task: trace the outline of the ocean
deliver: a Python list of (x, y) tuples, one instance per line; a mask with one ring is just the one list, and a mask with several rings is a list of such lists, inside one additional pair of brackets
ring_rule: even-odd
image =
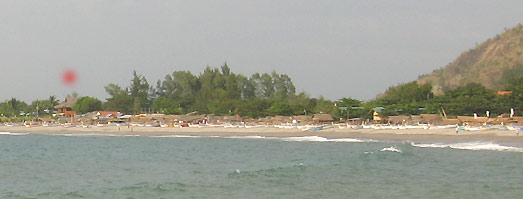
[(128, 199), (161, 198), (472, 198), (523, 198), (523, 148), (520, 143), (494, 143), (490, 142), (444, 143), (435, 141), (420, 143), (350, 139), (327, 139), (319, 137), (285, 138), (243, 137), (212, 137), (166, 136), (150, 137), (136, 136), (65, 135), (44, 135), (0, 133), (0, 198), (10, 199), (19, 198), (124, 198)]

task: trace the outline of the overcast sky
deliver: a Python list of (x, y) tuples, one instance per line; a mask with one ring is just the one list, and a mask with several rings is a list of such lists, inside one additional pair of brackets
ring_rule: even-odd
[[(207, 66), (219, 66), (227, 61), (233, 72), (249, 75), (256, 72), (275, 72), (288, 74), (292, 78), (298, 91), (305, 91), (312, 97), (323, 96), (330, 99), (349, 97), (364, 100), (372, 99), (391, 85), (414, 80), (419, 76), (444, 66), (455, 59), (459, 54), (523, 21), (523, 1), (519, 0), (413, 1), (284, 0), (174, 1), (53, 1), (41, 1), (1, 0), (0, 7), (0, 101), (14, 97), (29, 102), (37, 98), (44, 99), (51, 95), (61, 98), (74, 91), (84, 96), (92, 96), (102, 99), (108, 98), (103, 87), (111, 82), (128, 87), (133, 70), (146, 76), (151, 84), (176, 70), (188, 70), (198, 75)], [(61, 74), (67, 68), (75, 68), (79, 75), (77, 84), (71, 87), (61, 84)]]

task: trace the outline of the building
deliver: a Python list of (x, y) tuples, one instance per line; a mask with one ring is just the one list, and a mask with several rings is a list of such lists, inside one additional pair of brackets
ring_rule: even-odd
[(330, 123), (334, 122), (334, 121), (333, 117), (329, 114), (314, 114), (312, 120), (316, 123)]
[(73, 97), (67, 97), (64, 102), (54, 107), (54, 108), (58, 110), (58, 115), (61, 116), (70, 117), (74, 117), (76, 113), (72, 110), (72, 108), (76, 103), (78, 99), (79, 98)]

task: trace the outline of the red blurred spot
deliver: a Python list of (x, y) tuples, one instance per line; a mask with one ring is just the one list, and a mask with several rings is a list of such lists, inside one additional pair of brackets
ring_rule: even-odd
[(70, 69), (69, 69), (65, 71), (64, 72), (62, 76), (62, 79), (65, 84), (68, 85), (72, 85), (76, 82), (77, 76), (75, 71)]

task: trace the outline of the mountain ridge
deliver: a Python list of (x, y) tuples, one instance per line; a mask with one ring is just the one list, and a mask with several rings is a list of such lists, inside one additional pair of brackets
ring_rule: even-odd
[(418, 84), (432, 84), (434, 94), (441, 94), (447, 90), (464, 86), (470, 83), (479, 83), (488, 88), (498, 90), (503, 89), (509, 79), (516, 78), (523, 76), (523, 25), (520, 23), (514, 27), (509, 29), (504, 32), (493, 37), (469, 50), (464, 52), (452, 62), (443, 68), (437, 69), (429, 74), (422, 75), (416, 80)]

